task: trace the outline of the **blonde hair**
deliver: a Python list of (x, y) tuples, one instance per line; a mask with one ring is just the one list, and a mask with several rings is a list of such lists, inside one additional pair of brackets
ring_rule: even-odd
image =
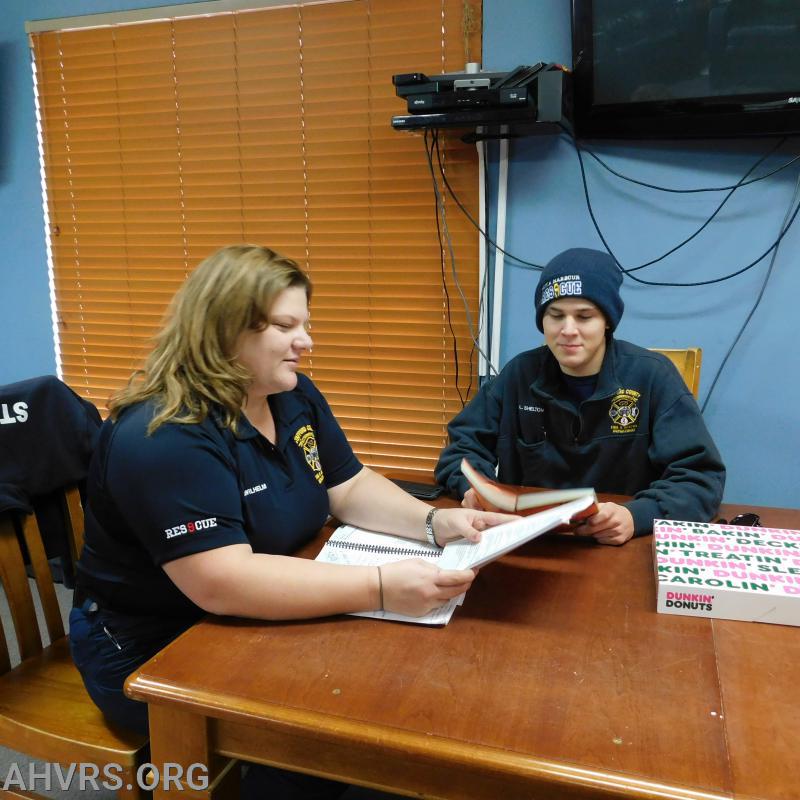
[(224, 424), (234, 430), (252, 375), (235, 360), (235, 349), (239, 336), (248, 329), (259, 329), (266, 325), (268, 312), (279, 293), (290, 287), (303, 287), (309, 300), (312, 292), (311, 281), (295, 262), (266, 248), (253, 245), (236, 245), (223, 248), (207, 258), (193, 271), (171, 301), (164, 326), (155, 339), (155, 345), (143, 368), (134, 373), (127, 386), (113, 396), (109, 404), (112, 418), (116, 419), (124, 408), (144, 400), (155, 398), (158, 408), (147, 429), (149, 435), (165, 422), (194, 423), (203, 421), (214, 404), (222, 407)]

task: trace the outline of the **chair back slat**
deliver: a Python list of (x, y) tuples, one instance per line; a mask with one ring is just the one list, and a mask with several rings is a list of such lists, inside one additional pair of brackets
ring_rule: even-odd
[[(9, 671), (11, 667), (10, 656), (5, 633), (5, 628), (2, 623), (2, 619), (0, 617), (0, 675), (3, 675)], [(13, 523), (9, 514), (0, 514), (0, 539), (6, 535), (3, 531), (5, 526), (10, 526), (13, 533)]]
[(23, 534), (34, 575), (49, 637), (51, 642), (63, 637), (65, 633), (58, 600), (56, 595), (52, 573), (46, 556), (41, 534), (35, 515), (28, 515), (22, 520)]
[(21, 660), (41, 653), (43, 648), (31, 591), (19, 542), (11, 515), (7, 513), (2, 516), (3, 523), (0, 527), (0, 576), (9, 606)]
[(72, 562), (76, 563), (82, 551), (84, 542), (84, 514), (79, 491), (77, 486), (71, 486), (65, 490), (66, 514), (67, 517), (66, 522), (69, 533), (69, 541), (71, 550)]

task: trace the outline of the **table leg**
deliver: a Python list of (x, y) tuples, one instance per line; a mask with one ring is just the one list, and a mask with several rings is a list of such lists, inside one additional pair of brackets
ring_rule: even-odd
[(176, 798), (183, 800), (233, 800), (239, 796), (239, 761), (214, 753), (211, 735), (212, 721), (201, 715), (159, 705), (150, 705), (149, 710), (151, 756), (150, 761), (154, 768), (153, 776), (157, 783), (154, 789), (154, 800), (169, 800)]

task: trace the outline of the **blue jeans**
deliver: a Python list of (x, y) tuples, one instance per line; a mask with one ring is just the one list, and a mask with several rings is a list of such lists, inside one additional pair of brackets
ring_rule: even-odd
[[(124, 680), (135, 670), (164, 647), (186, 628), (188, 624), (178, 621), (165, 632), (164, 620), (116, 614), (102, 609), (90, 598), (71, 610), (69, 635), (72, 656), (90, 696), (109, 721), (124, 728), (145, 734), (149, 733), (147, 705), (127, 697), (123, 690)], [(244, 764), (240, 795), (243, 800), (335, 800), (348, 788), (346, 784), (317, 777), (256, 764)]]

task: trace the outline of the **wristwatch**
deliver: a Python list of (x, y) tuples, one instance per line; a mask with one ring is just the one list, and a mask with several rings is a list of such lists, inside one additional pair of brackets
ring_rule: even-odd
[(425, 530), (427, 541), (433, 546), (441, 548), (436, 539), (433, 526), (433, 519), (435, 515), (440, 509), (435, 507), (428, 512), (425, 522)]

